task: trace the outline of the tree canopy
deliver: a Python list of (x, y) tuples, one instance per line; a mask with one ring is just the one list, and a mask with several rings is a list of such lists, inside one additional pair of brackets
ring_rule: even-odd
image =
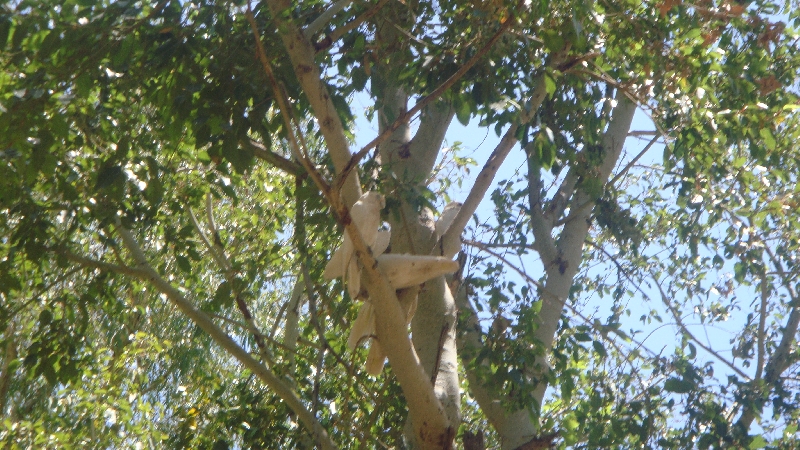
[[(177, 1), (9, 0), (0, 10), (0, 442), (7, 448), (503, 448), (794, 448), (800, 439), (800, 349), (800, 149), (800, 7), (763, 0), (655, 0), (445, 1), (353, 0)], [(470, 161), (446, 135), (454, 121), (497, 135), (496, 146), (471, 174)], [(377, 126), (374, 136), (353, 126), (362, 114)], [(462, 182), (468, 194), (459, 199), (452, 187)]]

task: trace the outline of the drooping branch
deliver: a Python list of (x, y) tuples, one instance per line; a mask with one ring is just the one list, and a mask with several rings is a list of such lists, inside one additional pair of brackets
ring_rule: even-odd
[(208, 224), (211, 235), (214, 236), (213, 242), (208, 238), (200, 226), (191, 207), (189, 209), (189, 216), (195, 230), (207, 247), (212, 257), (220, 268), (231, 289), (236, 305), (245, 321), (247, 329), (253, 336), (261, 356), (264, 361), (268, 362), (271, 367), (275, 365), (270, 351), (266, 344), (267, 339), (257, 325), (248, 305), (245, 301), (233, 270), (233, 266), (220, 241), (213, 214), (212, 196), (209, 192), (206, 197), (206, 208)]
[(257, 158), (262, 159), (282, 170), (294, 176), (301, 176), (305, 173), (302, 166), (269, 150), (261, 144), (251, 139), (243, 139), (239, 141), (241, 145), (249, 149)]
[(111, 264), (74, 254), (64, 249), (58, 251), (68, 259), (82, 266), (130, 276), (150, 283), (163, 294), (184, 314), (208, 334), (216, 342), (250, 370), (281, 398), (307, 428), (318, 445), (325, 449), (335, 449), (336, 446), (322, 426), (290, 388), (276, 375), (272, 371), (255, 359), (223, 330), (217, 326), (207, 314), (200, 310), (176, 288), (157, 273), (149, 263), (144, 253), (130, 232), (118, 223), (116, 228), (125, 246), (131, 254), (136, 264), (134, 267)]
[(654, 274), (652, 278), (658, 290), (663, 303), (667, 308), (678, 326), (682, 332), (704, 350), (716, 358), (745, 380), (750, 380), (750, 377), (718, 353), (718, 352), (695, 337), (684, 323), (680, 315), (671, 303), (669, 298)]

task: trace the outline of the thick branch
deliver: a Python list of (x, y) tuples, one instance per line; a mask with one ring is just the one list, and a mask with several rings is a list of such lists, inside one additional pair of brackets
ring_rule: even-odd
[[(268, 0), (267, 4), (271, 13), (276, 27), (291, 60), (294, 71), (313, 111), (337, 172), (345, 172), (345, 168), (351, 160), (351, 154), (343, 125), (326, 86), (321, 77), (321, 72), (315, 60), (315, 50), (300, 28), (290, 20), (285, 19), (284, 12), (291, 7), (291, 2), (287, 0)], [(356, 173), (350, 174), (348, 169), (343, 194), (348, 205), (354, 204), (360, 196), (361, 190)]]
[(528, 154), (528, 176), (529, 212), (531, 221), (531, 225), (537, 251), (543, 261), (551, 261), (555, 259), (557, 254), (555, 243), (552, 236), (553, 224), (548, 222), (545, 218), (543, 213), (544, 205), (541, 198), (543, 189), (541, 178), (541, 167), (536, 158)]
[[(458, 338), (458, 344), (459, 352), (464, 360), (474, 357), (483, 346), (481, 328), (477, 315), (469, 301), (467, 294), (468, 286), (463, 285), (456, 294), (456, 303), (459, 309)], [(470, 387), (470, 393), (476, 400), (492, 426), (499, 431), (505, 422), (505, 410), (499, 400), (492, 397), (488, 390), (480, 381), (474, 372), (468, 368), (466, 374)]]
[[(461, 67), (438, 87), (418, 102), (411, 109), (404, 113), (399, 115), (395, 121), (390, 125), (378, 136), (365, 146), (350, 159), (344, 170), (339, 173), (339, 177), (347, 175), (359, 162), (370, 151), (387, 138), (398, 128), (408, 121), (430, 103), (436, 100), (463, 76), (488, 53), (495, 44), (515, 21), (515, 18), (509, 18), (481, 49)], [(338, 186), (340, 182), (335, 183)]]
[(569, 202), (569, 200), (573, 195), (578, 179), (575, 168), (571, 166), (561, 184), (547, 207), (543, 212), (542, 216), (545, 220), (545, 222), (551, 229), (564, 212)]
[(416, 435), (423, 448), (438, 449), (446, 447), (452, 439), (455, 432), (430, 382), (430, 377), (424, 370), (408, 335), (406, 314), (397, 298), (395, 290), (390, 286), (351, 218), (348, 209), (334, 191), (328, 191), (328, 200), (352, 240), (355, 253), (363, 267), (365, 283), (371, 301), (375, 307), (377, 337), (387, 355), (406, 398), (409, 408), (409, 414)]

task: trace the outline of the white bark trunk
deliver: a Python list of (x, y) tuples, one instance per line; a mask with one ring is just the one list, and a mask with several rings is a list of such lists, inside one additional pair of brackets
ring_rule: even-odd
[[(581, 190), (573, 191), (574, 182), (559, 194), (558, 202), (569, 202), (574, 215), (565, 225), (556, 243), (553, 239), (553, 232), (558, 218), (546, 217), (544, 206), (538, 197), (538, 175), (533, 173), (531, 191), (531, 217), (536, 241), (535, 245), (542, 258), (547, 276), (544, 288), (540, 294), (543, 304), (536, 321), (534, 336), (545, 348), (544, 356), (534, 363), (534, 369), (530, 374), (531, 383), (535, 383), (534, 400), (541, 404), (547, 387), (545, 376), (548, 369), (547, 358), (552, 348), (560, 317), (582, 259), (583, 244), (588, 234), (590, 217), (594, 200)], [(473, 373), (468, 371), (467, 375), (472, 394), (501, 438), (503, 450), (517, 449), (536, 438), (540, 431), (529, 410), (505, 411), (499, 398), (492, 397), (489, 391)], [(619, 94), (618, 102), (603, 140), (605, 158), (596, 171), (597, 177), (605, 182), (618, 160), (637, 106)], [(470, 305), (465, 297), (460, 297), (459, 306), (473, 321), (462, 326), (461, 342), (467, 353), (476, 351), (482, 344), (480, 338), (481, 331)]]

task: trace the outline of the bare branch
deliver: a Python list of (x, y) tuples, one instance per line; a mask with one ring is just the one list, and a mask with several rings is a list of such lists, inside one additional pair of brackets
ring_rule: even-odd
[(251, 150), (255, 157), (259, 158), (292, 175), (297, 176), (301, 176), (305, 174), (302, 166), (290, 160), (267, 149), (266, 147), (252, 139), (242, 139), (239, 144)]
[(673, 317), (681, 331), (683, 333), (703, 349), (728, 367), (745, 380), (750, 380), (750, 377), (729, 361), (721, 356), (720, 354), (694, 336), (689, 330), (676, 310), (671, 303), (669, 298), (655, 275), (653, 273), (652, 278), (660, 294), (663, 303), (667, 308)]
[(635, 164), (658, 140), (662, 136), (656, 134), (653, 138), (620, 172), (611, 179), (608, 185), (613, 185), (632, 168)]

